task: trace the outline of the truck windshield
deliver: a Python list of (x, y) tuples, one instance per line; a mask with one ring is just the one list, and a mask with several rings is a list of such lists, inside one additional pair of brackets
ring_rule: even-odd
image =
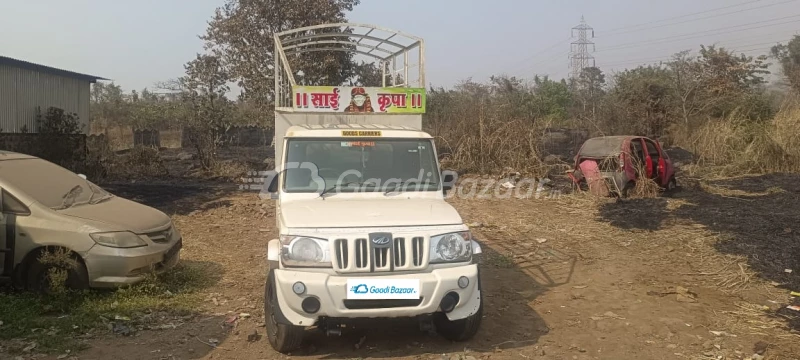
[(435, 191), (439, 189), (440, 178), (434, 152), (432, 140), (424, 139), (387, 139), (383, 138), (331, 139), (307, 139), (298, 138), (288, 140), (287, 145), (286, 175), (284, 182), (284, 192), (320, 192), (327, 189), (326, 193), (346, 192), (401, 191)]

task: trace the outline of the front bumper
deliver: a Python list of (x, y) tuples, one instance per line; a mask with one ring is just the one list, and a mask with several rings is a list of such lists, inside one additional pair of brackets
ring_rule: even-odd
[[(319, 317), (340, 318), (365, 318), (410, 317), (435, 313), (440, 310), (440, 304), (446, 293), (453, 292), (459, 294), (459, 300), (454, 309), (445, 315), (451, 320), (462, 319), (477, 313), (481, 302), (477, 265), (472, 264), (450, 268), (438, 269), (423, 273), (411, 273), (384, 275), (364, 274), (354, 274), (350, 276), (343, 276), (286, 269), (274, 269), (276, 292), (280, 309), (285, 320), (294, 325), (309, 326), (314, 325)], [(347, 281), (350, 277), (354, 278), (395, 279), (419, 279), (421, 300), (418, 304), (397, 306), (397, 301), (388, 300), (384, 302), (365, 300), (347, 300)], [(319, 311), (313, 314), (306, 313), (301, 306), (303, 299), (311, 296), (318, 298), (320, 305)], [(293, 292), (292, 285), (299, 281), (307, 287), (305, 293), (298, 295)], [(458, 285), (458, 278), (465, 275), (470, 281), (468, 286), (462, 289)], [(393, 307), (381, 306), (386, 304)]]
[(171, 269), (179, 262), (182, 239), (165, 244), (150, 244), (144, 247), (124, 249), (95, 245), (89, 250), (84, 258), (90, 279), (90, 287), (97, 288), (111, 288), (138, 283), (143, 280), (148, 273), (159, 273)]

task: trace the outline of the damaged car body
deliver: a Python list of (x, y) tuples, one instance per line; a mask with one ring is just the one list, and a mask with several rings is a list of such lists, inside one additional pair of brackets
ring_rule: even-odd
[[(74, 289), (97, 288), (111, 288), (138, 283), (149, 273), (166, 271), (177, 264), (182, 244), (181, 235), (167, 215), (156, 209), (113, 195), (79, 175), (46, 160), (23, 154), (0, 151), (0, 271), (1, 278), (35, 291), (48, 291), (50, 285), (47, 276), (50, 268), (68, 263), (66, 286)], [(46, 253), (64, 255), (59, 264), (41, 260)]]
[(657, 141), (642, 136), (605, 136), (592, 138), (584, 142), (575, 158), (574, 168), (568, 171), (568, 175), (579, 189), (589, 191), (595, 195), (605, 196), (611, 194), (624, 197), (635, 187), (635, 183), (643, 176), (652, 180), (662, 188), (667, 191), (676, 189), (677, 185), (673, 163)]

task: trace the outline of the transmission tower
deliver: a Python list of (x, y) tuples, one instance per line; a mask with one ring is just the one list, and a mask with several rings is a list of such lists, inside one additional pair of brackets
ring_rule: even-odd
[(595, 58), (591, 54), (589, 50), (591, 45), (591, 52), (595, 52), (595, 44), (589, 39), (594, 37), (594, 29), (587, 24), (583, 16), (579, 25), (571, 29), (571, 36), (574, 37), (577, 30), (577, 40), (571, 43), (570, 56), (570, 67), (572, 70), (572, 78), (579, 78), (581, 71), (585, 68), (595, 66)]

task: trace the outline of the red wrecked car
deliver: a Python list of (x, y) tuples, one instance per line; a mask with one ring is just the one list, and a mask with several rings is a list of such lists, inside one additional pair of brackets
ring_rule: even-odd
[(575, 158), (575, 164), (574, 169), (568, 171), (568, 175), (579, 188), (589, 191), (594, 194), (606, 196), (610, 192), (617, 195), (626, 196), (635, 185), (636, 180), (643, 176), (649, 177), (666, 190), (674, 190), (677, 186), (673, 164), (658, 142), (646, 137), (636, 136), (605, 136), (592, 138), (584, 142)]

